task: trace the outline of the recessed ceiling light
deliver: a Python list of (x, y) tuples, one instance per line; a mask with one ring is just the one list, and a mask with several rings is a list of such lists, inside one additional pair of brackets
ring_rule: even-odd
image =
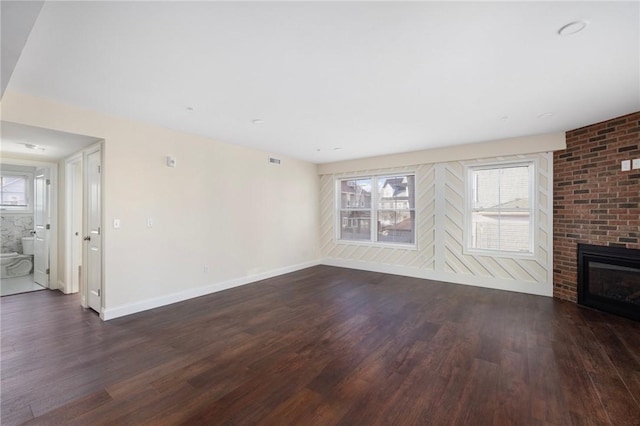
[(545, 112), (547, 113), (543, 113), (537, 116), (537, 118), (543, 119), (545, 118), (549, 118), (554, 116), (554, 113), (552, 112)]
[(29, 149), (34, 150), (45, 151), (45, 148), (42, 147), (34, 144), (24, 144), (25, 147)]
[(567, 24), (562, 27), (557, 31), (559, 36), (568, 36), (573, 35), (585, 29), (589, 22), (584, 20), (578, 20), (580, 21), (575, 21)]
[(338, 151), (343, 149), (339, 147), (338, 147), (333, 148), (334, 151)]
[(256, 125), (263, 124), (264, 124), (265, 121), (262, 119), (256, 119), (252, 120), (252, 123)]

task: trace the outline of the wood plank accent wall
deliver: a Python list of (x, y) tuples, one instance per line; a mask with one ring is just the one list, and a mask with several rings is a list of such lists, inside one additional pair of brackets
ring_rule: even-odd
[[(473, 160), (427, 164), (389, 169), (379, 169), (327, 175), (321, 175), (321, 251), (324, 264), (431, 279), (456, 283), (550, 296), (552, 292), (551, 261), (552, 157), (552, 153), (540, 153)], [(465, 166), (517, 161), (530, 160), (535, 162), (537, 171), (535, 192), (536, 244), (533, 257), (504, 253), (470, 254), (464, 250), (465, 214), (467, 208)], [(376, 246), (336, 240), (336, 216), (335, 183), (336, 178), (403, 172), (416, 172), (416, 209), (417, 247), (413, 249), (399, 246)]]
[(621, 171), (621, 161), (640, 158), (640, 111), (627, 115), (567, 132), (566, 137), (567, 149), (554, 152), (554, 297), (575, 302), (577, 297), (577, 243), (583, 243), (640, 249), (640, 169)]

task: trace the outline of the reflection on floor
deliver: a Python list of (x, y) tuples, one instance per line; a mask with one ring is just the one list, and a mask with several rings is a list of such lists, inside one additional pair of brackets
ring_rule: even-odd
[(4, 296), (46, 289), (33, 281), (33, 274), (25, 276), (6, 278), (0, 278), (0, 296)]

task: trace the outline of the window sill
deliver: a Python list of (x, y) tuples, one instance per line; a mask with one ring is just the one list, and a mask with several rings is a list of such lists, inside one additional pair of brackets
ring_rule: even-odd
[(493, 250), (471, 249), (467, 248), (463, 250), (463, 255), (478, 256), (492, 257), (511, 258), (517, 258), (532, 259), (536, 257), (534, 252), (523, 252), (509, 251)]
[(418, 247), (417, 244), (411, 244), (380, 242), (361, 241), (355, 240), (346, 240), (334, 239), (334, 244), (347, 245), (352, 245), (372, 247), (385, 248), (401, 249), (413, 251), (417, 251)]
[(0, 214), (3, 215), (33, 215), (33, 210), (10, 210), (0, 209)]

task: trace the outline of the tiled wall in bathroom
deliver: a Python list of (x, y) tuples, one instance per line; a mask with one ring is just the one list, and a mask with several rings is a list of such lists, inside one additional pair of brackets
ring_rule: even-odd
[(22, 253), (22, 245), (21, 238), (30, 236), (30, 231), (32, 231), (34, 226), (32, 215), (6, 214), (8, 215), (2, 215), (0, 220), (1, 238), (1, 253), (14, 252)]

